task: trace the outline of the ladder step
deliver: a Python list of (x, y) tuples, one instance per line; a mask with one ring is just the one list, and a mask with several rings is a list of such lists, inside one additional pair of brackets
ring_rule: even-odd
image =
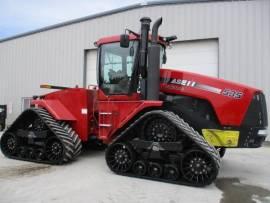
[(110, 124), (99, 124), (99, 127), (112, 127), (112, 125)]
[(112, 115), (112, 112), (101, 112), (98, 114), (103, 115)]

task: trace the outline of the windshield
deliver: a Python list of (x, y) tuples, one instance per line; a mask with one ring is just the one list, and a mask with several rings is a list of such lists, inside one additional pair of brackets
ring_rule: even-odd
[(101, 46), (100, 61), (100, 72), (99, 83), (105, 94), (128, 94), (129, 88), (133, 67), (136, 52), (138, 45), (138, 41), (131, 41), (129, 47), (127, 48), (120, 47), (120, 43), (118, 41), (117, 43), (105, 44)]
[[(130, 90), (131, 79), (134, 67), (134, 63), (137, 51), (138, 45), (138, 41), (131, 41), (128, 48), (121, 47), (119, 42), (107, 44), (102, 45), (100, 49), (99, 77), (99, 87), (103, 90), (105, 94), (128, 94)], [(162, 64), (163, 55), (165, 54), (164, 47), (161, 45), (160, 64)], [(134, 77), (140, 77), (138, 75)], [(151, 46), (151, 43), (148, 44)], [(134, 79), (132, 82), (134, 83)]]

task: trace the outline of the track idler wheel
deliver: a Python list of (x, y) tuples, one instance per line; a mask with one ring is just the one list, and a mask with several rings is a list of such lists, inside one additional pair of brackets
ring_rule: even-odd
[(164, 170), (164, 177), (165, 179), (174, 181), (178, 179), (179, 177), (179, 171), (177, 167), (177, 166), (169, 164), (167, 165), (165, 165)]
[(18, 148), (18, 140), (16, 136), (12, 133), (7, 133), (3, 135), (1, 139), (1, 149), (4, 154), (8, 156), (14, 155), (17, 152)]
[(210, 184), (216, 177), (218, 173), (218, 170), (213, 160), (208, 154), (201, 150), (191, 150), (187, 152), (186, 152), (182, 160), (181, 167), (181, 171), (184, 179), (195, 186), (202, 186)]
[(106, 152), (106, 160), (107, 164), (111, 170), (117, 173), (125, 173), (129, 171), (131, 169), (135, 159), (135, 154), (131, 146), (125, 143), (116, 143), (109, 146)]
[(50, 138), (49, 138), (46, 143), (46, 155), (47, 159), (55, 163), (61, 163), (63, 161), (64, 149), (63, 145), (60, 140), (54, 137)]
[(136, 161), (133, 165), (132, 169), (134, 174), (138, 176), (143, 176), (145, 175), (147, 171), (147, 167), (146, 162), (142, 160), (137, 160), (139, 161)]
[(148, 173), (150, 177), (157, 178), (161, 177), (163, 172), (163, 169), (161, 164), (153, 162), (150, 162), (148, 168)]

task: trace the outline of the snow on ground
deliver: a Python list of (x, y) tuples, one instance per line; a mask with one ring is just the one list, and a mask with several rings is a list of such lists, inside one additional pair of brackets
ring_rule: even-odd
[(240, 179), (242, 183), (260, 186), (267, 189), (270, 189), (270, 144), (266, 147), (255, 149), (234, 149), (228, 150), (228, 152), (225, 156), (222, 162), (221, 170), (219, 176), (220, 177), (236, 177)]
[[(194, 202), (221, 203), (252, 202), (252, 198), (258, 202), (270, 202), (270, 146), (257, 149), (237, 149), (229, 150), (223, 159), (219, 177), (216, 183), (204, 188), (196, 188), (153, 181), (115, 175), (110, 171), (106, 165), (104, 157), (104, 152), (98, 151), (87, 151), (82, 154), (76, 162), (62, 166), (51, 166), (7, 159), (0, 153), (0, 203), (19, 202), (29, 203), (50, 202), (89, 202), (93, 203), (98, 202), (132, 203), (139, 202), (174, 203), (181, 202), (185, 203)], [(237, 188), (232, 190), (229, 188)]]

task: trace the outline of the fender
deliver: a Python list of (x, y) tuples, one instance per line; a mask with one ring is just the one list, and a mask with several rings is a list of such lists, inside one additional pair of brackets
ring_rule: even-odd
[(67, 108), (58, 100), (34, 100), (30, 103), (33, 105), (36, 105), (40, 107), (45, 108), (56, 120), (69, 121), (75, 121), (77, 120)]

